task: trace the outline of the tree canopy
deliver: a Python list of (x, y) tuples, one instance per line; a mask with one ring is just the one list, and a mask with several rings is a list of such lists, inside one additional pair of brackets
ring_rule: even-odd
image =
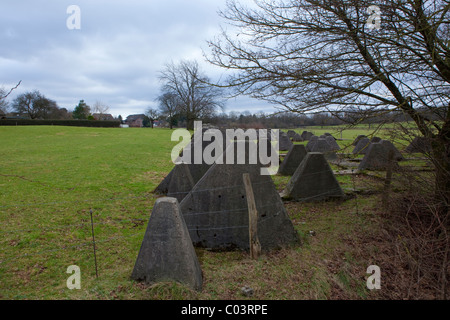
[(354, 119), (355, 123), (388, 111), (397, 110), (412, 118), (419, 132), (432, 142), (433, 150), (431, 157), (436, 170), (436, 193), (444, 212), (448, 212), (450, 201), (450, 87), (450, 0), (267, 0), (255, 1), (252, 6), (244, 5), (235, 0), (228, 0), (226, 9), (219, 13), (237, 30), (236, 35), (225, 31), (208, 43), (212, 51), (206, 58), (213, 64), (231, 71), (223, 86), (235, 89), (237, 94), (243, 94), (276, 103), (281, 110), (303, 113), (318, 112), (356, 111), (364, 117)]
[(194, 120), (206, 117), (214, 112), (215, 110), (223, 108), (223, 103), (221, 99), (222, 91), (218, 88), (209, 84), (210, 80), (207, 76), (202, 73), (196, 61), (182, 61), (178, 64), (170, 63), (166, 64), (159, 77), (162, 84), (162, 92), (161, 97), (165, 94), (169, 94), (176, 98), (178, 110), (186, 116), (188, 129), (193, 129), (193, 124)]

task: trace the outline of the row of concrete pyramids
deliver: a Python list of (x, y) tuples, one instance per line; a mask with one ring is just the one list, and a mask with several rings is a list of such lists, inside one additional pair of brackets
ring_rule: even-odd
[[(254, 186), (256, 206), (259, 214), (258, 227), (261, 246), (266, 249), (271, 249), (299, 241), (279, 195), (270, 176), (261, 174), (261, 164), (189, 164), (181, 163), (176, 165), (168, 175), (155, 190), (158, 193), (176, 198), (179, 202), (191, 236), (192, 242), (198, 246), (216, 249), (224, 249), (232, 247), (248, 249), (248, 221), (246, 193), (242, 177), (244, 173), (248, 173)], [(247, 151), (254, 142), (246, 142)], [(229, 148), (236, 147), (236, 143), (229, 146)]]
[[(263, 251), (286, 246), (299, 244), (300, 240), (287, 213), (283, 203), (270, 176), (261, 175), (261, 164), (191, 164), (181, 163), (176, 165), (155, 191), (172, 196), (158, 199), (154, 206), (132, 275), (133, 279), (150, 283), (167, 280), (174, 280), (188, 285), (197, 290), (201, 289), (203, 280), (200, 265), (194, 249), (197, 246), (220, 250), (234, 248), (249, 249), (249, 242), (247, 196), (243, 180), (243, 173), (249, 174), (252, 183), (258, 216), (258, 237)], [(252, 142), (247, 142), (248, 151)], [(207, 147), (207, 143), (201, 147)]]
[[(170, 280), (181, 282), (199, 291), (203, 284), (202, 271), (193, 245), (217, 249), (240, 248), (249, 249), (248, 219), (245, 188), (242, 181), (243, 174), (248, 173), (251, 177), (258, 214), (258, 235), (261, 246), (264, 250), (301, 243), (270, 176), (260, 175), (260, 165), (227, 165), (213, 164), (180, 202), (176, 198), (170, 197), (159, 198), (154, 205), (131, 277), (136, 280), (151, 283)], [(322, 153), (308, 153), (296, 170), (285, 191), (288, 198), (321, 198), (342, 195), (342, 191), (336, 193), (313, 191), (314, 187), (341, 189)], [(172, 180), (183, 183), (194, 184), (187, 164), (177, 164), (172, 172)], [(294, 155), (293, 150), (306, 150), (300, 145), (291, 149), (289, 158)]]
[[(431, 145), (430, 140), (426, 138), (421, 136), (416, 136), (404, 150), (405, 152), (410, 153), (427, 153), (431, 151)], [(353, 153), (356, 154), (364, 154), (367, 152), (370, 145), (372, 143), (380, 142), (382, 139), (378, 137), (374, 137), (370, 139), (364, 135), (359, 135), (354, 141), (352, 145), (355, 146)]]
[(374, 137), (370, 139), (363, 135), (357, 137), (353, 143), (355, 147), (353, 151), (354, 154), (364, 154), (364, 157), (360, 163), (358, 167), (359, 170), (384, 170), (391, 165), (395, 165), (397, 161), (405, 160), (401, 153), (393, 144), (393, 143), (387, 140), (384, 140), (378, 137)]
[(278, 172), (281, 175), (292, 175), (285, 189), (282, 193), (282, 197), (288, 199), (293, 199), (299, 201), (316, 201), (331, 198), (342, 198), (344, 194), (338, 182), (335, 177), (333, 172), (326, 159), (324, 153), (320, 152), (307, 152), (305, 145), (294, 145), (281, 163)]

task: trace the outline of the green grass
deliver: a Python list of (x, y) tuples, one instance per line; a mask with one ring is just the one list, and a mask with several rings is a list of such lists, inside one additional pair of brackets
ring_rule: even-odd
[[(170, 141), (171, 129), (138, 129), (25, 126), (21, 127), (0, 127), (1, 146), (0, 155), (0, 299), (291, 299), (370, 298), (374, 294), (365, 289), (364, 274), (367, 264), (355, 248), (348, 246), (349, 236), (374, 232), (374, 222), (378, 199), (377, 195), (358, 198), (358, 210), (354, 200), (303, 204), (288, 202), (285, 206), (302, 240), (302, 246), (266, 253), (256, 260), (250, 259), (247, 251), (213, 252), (197, 248), (204, 279), (203, 291), (197, 293), (180, 284), (170, 282), (146, 286), (131, 280), (130, 276), (156, 196), (152, 192), (173, 166), (170, 157), (171, 148), (178, 143)], [(70, 290), (66, 287), (67, 269), (72, 264), (81, 268), (81, 290)], [(367, 177), (337, 176), (344, 190), (367, 187)], [(93, 215), (99, 278), (96, 277), (90, 220), (90, 210)], [(242, 297), (239, 289), (245, 285), (255, 289), (253, 298)], [(280, 192), (290, 177), (273, 176), (275, 184)], [(359, 132), (343, 133), (350, 139), (357, 136)]]

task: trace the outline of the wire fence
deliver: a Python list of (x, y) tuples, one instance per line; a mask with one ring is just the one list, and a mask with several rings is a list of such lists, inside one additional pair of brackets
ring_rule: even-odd
[[(8, 229), (3, 225), (0, 231), (0, 238), (5, 242), (11, 241), (18, 242), (20, 246), (16, 244), (9, 245), (5, 243), (0, 251), (0, 268), (5, 268), (18, 262), (23, 263), (23, 259), (30, 258), (36, 256), (42, 256), (46, 259), (55, 254), (71, 250), (82, 250), (87, 254), (91, 254), (96, 245), (103, 245), (107, 244), (111, 247), (115, 247), (118, 240), (135, 241), (132, 246), (136, 246), (137, 236), (143, 237), (151, 210), (146, 211), (146, 216), (135, 218), (110, 218), (106, 220), (101, 214), (102, 209), (93, 212), (97, 215), (94, 220), (89, 223), (89, 214), (92, 209), (92, 204), (99, 203), (103, 204), (107, 203), (116, 204), (120, 202), (139, 199), (153, 202), (157, 196), (151, 192), (139, 195), (95, 198), (67, 201), (54, 201), (34, 203), (30, 202), (9, 204), (0, 206), (0, 213), (13, 209), (22, 210), (26, 208), (44, 207), (51, 208), (61, 205), (77, 207), (64, 210), (74, 210), (78, 209), (76, 219), (83, 221), (79, 223), (58, 224), (25, 228)], [(281, 210), (285, 210), (283, 202), (279, 198), (279, 204), (275, 203), (270, 199), (265, 199), (264, 195), (257, 200), (257, 212), (272, 208), (273, 214), (264, 215), (258, 219), (257, 224), (266, 223), (278, 215)], [(187, 217), (204, 215), (231, 214), (245, 214), (248, 210), (248, 205), (243, 197), (241, 202), (242, 206), (234, 208), (191, 212), (182, 212)], [(186, 225), (189, 231), (209, 230), (213, 231), (233, 229), (249, 229), (249, 222), (238, 225), (217, 225), (209, 226), (195, 225)], [(208, 192), (236, 191), (246, 193), (242, 184), (236, 183), (232, 185), (212, 188), (201, 188), (189, 190), (193, 194)], [(54, 232), (59, 236), (55, 238), (32, 240), (20, 243), (20, 237), (26, 237), (35, 232), (41, 235)], [(259, 188), (269, 185), (275, 188), (272, 178), (268, 177), (252, 183), (253, 188), (257, 193)], [(308, 201), (323, 197), (337, 192), (341, 189), (336, 188), (322, 193), (297, 199), (299, 201)], [(327, 169), (319, 172), (307, 173), (302, 176), (303, 179), (314, 178), (318, 175), (331, 172)], [(96, 240), (90, 239), (92, 227), (92, 238), (94, 234), (94, 227), (103, 227), (112, 228), (104, 230), (96, 228)], [(187, 194), (187, 192), (172, 192), (167, 195), (172, 196), (176, 194)], [(130, 244), (119, 249), (129, 251)], [(81, 235), (74, 234), (77, 230), (82, 231)], [(83, 211), (80, 215), (79, 210)]]

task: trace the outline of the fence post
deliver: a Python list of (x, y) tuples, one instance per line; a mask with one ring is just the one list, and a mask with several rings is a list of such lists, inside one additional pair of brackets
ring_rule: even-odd
[(252, 187), (249, 174), (244, 172), (243, 177), (247, 197), (247, 201), (249, 217), (249, 239), (250, 255), (252, 259), (257, 259), (261, 252), (261, 246), (258, 238), (257, 227), (258, 214), (257, 211)]

